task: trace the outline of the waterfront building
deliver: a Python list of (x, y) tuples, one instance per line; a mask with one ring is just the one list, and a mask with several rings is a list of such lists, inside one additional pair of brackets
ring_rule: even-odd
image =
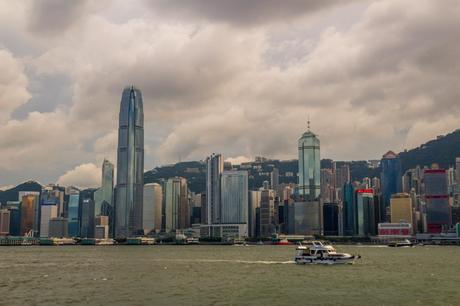
[(73, 192), (69, 195), (68, 202), (68, 233), (69, 237), (79, 237), (80, 235), (80, 226), (79, 222), (80, 218), (79, 212), (80, 206), (80, 192), (78, 191), (71, 191)]
[(390, 203), (391, 195), (393, 194), (402, 192), (402, 170), (401, 161), (398, 155), (396, 155), (393, 151), (389, 151), (382, 157), (381, 164), (381, 186), (383, 198), (383, 204), (385, 208), (389, 207)]
[(373, 189), (357, 189), (356, 192), (356, 213), (357, 223), (356, 235), (364, 237), (365, 236), (369, 236), (376, 235), (377, 224), (375, 224), (374, 198), (374, 193)]
[(390, 207), (391, 223), (408, 223), (413, 224), (413, 209), (412, 200), (409, 194), (405, 193), (398, 193), (391, 196)]
[(119, 128), (117, 158), (117, 180), (115, 208), (115, 238), (125, 238), (133, 236), (143, 232), (142, 227), (142, 214), (144, 162), (144, 124), (143, 103), (141, 91), (132, 86), (124, 89), (122, 95), (119, 117)]
[(38, 205), (38, 197), (35, 195), (24, 195), (21, 200), (20, 235), (23, 236), (27, 235), (32, 237), (34, 233), (35, 224), (36, 220), (35, 219), (35, 206)]
[(9, 230), (9, 234), (12, 236), (20, 236), (21, 214), (21, 202), (19, 201), (7, 201), (6, 205), (2, 207), (8, 209), (10, 213)]
[(322, 222), (322, 204), (318, 201), (300, 201), (292, 203), (292, 207), (288, 212), (288, 228), (289, 234), (298, 235), (323, 235)]
[(81, 201), (81, 211), (80, 232), (80, 236), (83, 238), (94, 238), (95, 221), (95, 217), (94, 212), (95, 212), (94, 205), (94, 201), (93, 199), (88, 197), (84, 197)]
[(343, 202), (343, 213), (344, 235), (349, 236), (356, 235), (356, 227), (357, 229), (356, 219), (355, 188), (352, 183), (345, 183), (343, 187), (342, 194)]
[(56, 202), (52, 201), (47, 201), (42, 199), (41, 207), (40, 232), (40, 237), (49, 237), (49, 230), (50, 220), (54, 218), (58, 217), (58, 205), (53, 204)]
[(51, 218), (49, 222), (49, 233), (48, 237), (63, 238), (68, 237), (68, 219), (66, 218), (61, 217), (57, 217), (55, 218)]
[(161, 185), (154, 183), (144, 184), (143, 205), (143, 229), (145, 234), (146, 234), (152, 231), (160, 231), (162, 227), (162, 213), (163, 191)]
[(318, 199), (320, 195), (320, 142), (316, 135), (310, 131), (310, 125), (308, 121), (308, 130), (302, 135), (298, 141), (298, 157), (299, 155), (298, 164), (299, 173), (298, 194), (304, 201), (314, 201)]
[(379, 223), (378, 226), (378, 234), (380, 237), (397, 238), (409, 238), (411, 235), (413, 231), (412, 224), (408, 223), (401, 223), (397, 222), (399, 223)]
[(22, 201), (23, 197), (26, 196), (32, 196), (35, 198), (34, 203), (34, 213), (33, 220), (34, 218), (33, 229), (33, 234), (34, 238), (39, 236), (40, 222), (40, 192), (36, 191), (19, 191), (18, 194), (18, 201)]
[(323, 217), (324, 235), (327, 236), (338, 236), (339, 234), (339, 205), (336, 203), (324, 203), (323, 206)]
[(247, 171), (223, 171), (221, 178), (221, 224), (248, 224), (248, 175)]
[(7, 209), (0, 209), (0, 236), (4, 236), (9, 235), (10, 231), (10, 211)]
[(271, 235), (276, 233), (277, 219), (278, 221), (277, 212), (277, 207), (275, 207), (275, 194), (274, 190), (268, 189), (262, 189), (260, 196), (260, 222), (259, 220), (260, 228), (260, 237), (271, 237)]
[(190, 223), (193, 227), (194, 224), (201, 224), (202, 216), (202, 210), (201, 208), (205, 206), (205, 202), (203, 206), (203, 200), (205, 201), (205, 199), (202, 194), (198, 194), (192, 193), (190, 197)]
[(257, 212), (260, 207), (261, 199), (261, 191), (257, 190), (257, 191), (252, 190), (248, 192), (248, 232), (250, 237), (258, 237), (259, 235), (260, 229), (260, 225), (259, 225)]
[(187, 182), (185, 178), (177, 177), (168, 179), (166, 183), (165, 194), (165, 228), (166, 232), (168, 232), (180, 229), (185, 229), (190, 226), (189, 222), (188, 201), (188, 193)]
[(221, 223), (221, 214), (220, 210), (221, 190), (220, 183), (221, 185), (221, 177), (224, 167), (223, 159), (222, 155), (214, 153), (206, 159), (207, 168), (206, 187), (206, 195), (207, 203), (206, 207), (207, 213), (206, 211), (207, 220), (202, 221), (208, 224), (217, 224)]
[(57, 216), (63, 216), (67, 213), (66, 208), (64, 204), (65, 188), (53, 184), (49, 184), (43, 188), (40, 197), (41, 205), (55, 205), (57, 209)]
[(449, 203), (448, 186), (448, 182), (446, 170), (442, 169), (424, 169), (424, 177), (426, 212), (426, 217), (427, 231), (430, 233), (439, 233), (444, 229), (450, 225)]
[(95, 217), (95, 233), (94, 235), (96, 239), (105, 239), (109, 238), (109, 216), (100, 215)]

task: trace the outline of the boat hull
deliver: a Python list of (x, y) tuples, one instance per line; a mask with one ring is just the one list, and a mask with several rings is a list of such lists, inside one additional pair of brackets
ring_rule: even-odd
[(358, 257), (354, 255), (353, 255), (341, 258), (316, 258), (308, 256), (296, 256), (295, 259), (296, 264), (322, 264), (326, 265), (347, 264), (353, 264)]

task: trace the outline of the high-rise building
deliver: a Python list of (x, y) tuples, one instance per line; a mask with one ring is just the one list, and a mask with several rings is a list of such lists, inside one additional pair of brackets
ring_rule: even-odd
[(34, 196), (36, 200), (34, 204), (34, 217), (33, 234), (34, 238), (39, 236), (40, 222), (40, 192), (34, 191), (19, 191), (18, 196), (18, 201), (22, 201), (23, 197), (26, 196)]
[(248, 224), (248, 175), (247, 171), (224, 171), (221, 177), (221, 224)]
[(10, 211), (7, 209), (0, 209), (0, 234), (1, 236), (5, 236), (9, 234), (10, 232)]
[(384, 207), (389, 207), (390, 203), (391, 195), (393, 194), (402, 192), (402, 172), (401, 161), (398, 155), (397, 155), (392, 151), (388, 151), (382, 158), (380, 166), (381, 166), (381, 187), (383, 198), (383, 203)]
[(324, 203), (323, 206), (323, 215), (324, 235), (327, 236), (338, 236), (339, 234), (339, 205), (336, 203)]
[(426, 212), (427, 231), (430, 233), (439, 233), (450, 224), (449, 202), (448, 187), (448, 182), (446, 170), (442, 169), (424, 169), (424, 177)]
[(357, 189), (356, 192), (356, 211), (357, 229), (356, 234), (359, 236), (367, 236), (376, 235), (377, 229), (377, 224), (375, 224), (375, 214), (374, 197), (374, 193), (373, 189)]
[(115, 238), (125, 238), (142, 233), (142, 212), (143, 190), (144, 186), (143, 182), (144, 160), (144, 121), (142, 93), (132, 86), (124, 89), (122, 96), (119, 117), (119, 123), (117, 167), (117, 180), (115, 208)]
[(343, 219), (344, 229), (344, 235), (348, 236), (352, 236), (356, 234), (356, 227), (357, 229), (356, 221), (356, 217), (355, 194), (355, 186), (351, 183), (346, 183), (343, 187), (342, 193), (343, 203), (343, 215), (344, 221)]
[(162, 211), (163, 193), (161, 185), (156, 183), (150, 183), (144, 185), (144, 191), (143, 198), (144, 196), (143, 205), (143, 225), (144, 233), (146, 234), (152, 231), (160, 231), (162, 227)]
[(165, 228), (166, 232), (181, 229), (185, 229), (190, 226), (189, 222), (188, 201), (188, 193), (187, 182), (185, 178), (177, 177), (168, 179), (166, 183), (165, 192)]
[(298, 151), (299, 175), (298, 194), (304, 200), (312, 201), (317, 200), (320, 195), (320, 142), (316, 135), (311, 132), (308, 123), (308, 130), (301, 137), (298, 141)]
[(81, 201), (81, 211), (80, 232), (80, 236), (83, 238), (94, 238), (95, 223), (94, 206), (94, 201), (93, 199), (88, 197), (84, 197)]
[(58, 205), (53, 204), (53, 202), (42, 201), (41, 208), (40, 232), (40, 237), (49, 237), (49, 227), (50, 221), (52, 218), (56, 218), (58, 215)]
[(68, 222), (67, 218), (59, 217), (55, 217), (57, 218), (51, 218), (49, 222), (49, 237), (56, 237), (61, 238), (68, 237)]
[(326, 169), (320, 169), (320, 174), (321, 178), (320, 182), (321, 188), (321, 198), (323, 202), (328, 202), (328, 203), (334, 200), (334, 184), (333, 173), (331, 169), (324, 168)]
[(270, 173), (270, 181), (271, 189), (275, 190), (275, 191), (277, 194), (277, 196), (280, 196), (279, 179), (279, 169), (274, 167)]
[(258, 191), (249, 191), (248, 208), (248, 233), (250, 237), (258, 237), (260, 228), (257, 216), (257, 212), (260, 207), (261, 199), (261, 191), (257, 190)]
[(109, 236), (109, 216), (100, 215), (95, 217), (95, 238), (100, 239), (107, 239)]
[(40, 197), (41, 203), (41, 205), (56, 205), (57, 207), (57, 216), (62, 216), (66, 214), (66, 208), (64, 204), (65, 188), (59, 186), (57, 185), (52, 184), (45, 186), (42, 190)]
[(79, 237), (80, 235), (79, 213), (80, 203), (80, 194), (78, 191), (74, 191), (69, 195), (68, 206), (68, 235), (71, 237)]
[(114, 182), (114, 166), (111, 162), (106, 159), (104, 159), (102, 166), (102, 173), (101, 186), (95, 193), (94, 199), (95, 203), (95, 216), (103, 215), (109, 217), (109, 223), (113, 233), (114, 217), (114, 202), (113, 198)]
[(343, 188), (343, 187), (345, 183), (349, 183), (351, 182), (350, 169), (348, 164), (344, 164), (340, 166), (339, 167), (335, 166), (335, 187), (338, 188)]
[(277, 208), (275, 205), (275, 194), (274, 190), (268, 189), (262, 189), (260, 197), (260, 237), (271, 237), (272, 234), (276, 233), (277, 219), (278, 221), (277, 214)]
[(203, 220), (203, 223), (210, 224), (220, 224), (221, 222), (220, 202), (221, 198), (221, 190), (220, 186), (221, 182), (221, 177), (224, 167), (223, 159), (222, 155), (213, 153), (212, 155), (208, 157), (206, 161), (207, 165), (206, 193), (206, 197), (207, 203), (206, 207), (207, 213), (206, 211), (207, 220)]
[(405, 193), (399, 193), (397, 194), (393, 194), (390, 201), (390, 205), (391, 223), (408, 223), (413, 224), (413, 213), (412, 200), (409, 194)]
[(38, 201), (39, 199), (37, 195), (26, 195), (22, 197), (21, 202), (21, 210), (20, 235), (22, 236), (26, 235), (33, 236), (34, 234), (35, 222), (37, 222), (35, 219), (35, 206), (38, 205)]
[(10, 214), (9, 229), (9, 234), (12, 236), (19, 236), (21, 235), (20, 231), (21, 219), (21, 202), (19, 201), (7, 201), (6, 206), (5, 204), (4, 208), (8, 209)]

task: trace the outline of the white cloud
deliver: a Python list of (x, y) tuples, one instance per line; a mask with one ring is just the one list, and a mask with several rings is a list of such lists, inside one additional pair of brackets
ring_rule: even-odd
[(64, 186), (74, 186), (84, 188), (99, 187), (101, 182), (101, 168), (92, 163), (87, 163), (76, 166), (74, 169), (68, 171), (64, 174), (58, 178), (57, 183)]

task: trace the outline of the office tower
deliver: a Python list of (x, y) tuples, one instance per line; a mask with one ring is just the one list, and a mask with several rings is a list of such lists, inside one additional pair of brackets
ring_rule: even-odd
[(185, 178), (175, 177), (176, 178), (171, 178), (166, 182), (165, 193), (165, 228), (166, 232), (168, 232), (180, 229), (184, 229), (189, 227), (188, 200), (188, 193), (187, 182)]
[(361, 236), (369, 236), (376, 235), (377, 229), (377, 224), (375, 224), (374, 197), (374, 193), (373, 189), (357, 189), (356, 192), (356, 214), (357, 222), (356, 235)]
[(41, 205), (55, 205), (57, 209), (57, 216), (63, 216), (67, 213), (66, 208), (64, 204), (65, 188), (59, 186), (57, 185), (52, 184), (45, 186), (42, 190), (40, 197), (41, 203)]
[(277, 217), (276, 213), (275, 200), (275, 192), (270, 189), (261, 189), (260, 202), (260, 237), (271, 237), (272, 234), (276, 233)]
[(194, 224), (198, 225), (201, 224), (201, 220), (202, 212), (201, 207), (202, 209), (203, 194), (199, 194), (191, 193), (190, 198), (190, 223), (193, 227)]
[(207, 206), (206, 204), (207, 214), (207, 220), (202, 221), (208, 224), (217, 224), (221, 223), (220, 216), (220, 204), (221, 190), (220, 185), (221, 181), (221, 177), (224, 167), (223, 159), (222, 155), (214, 153), (206, 159), (207, 167), (206, 191)]
[(0, 235), (3, 236), (9, 235), (10, 231), (10, 211), (7, 209), (0, 209)]
[(370, 187), (375, 190), (374, 191), (375, 193), (379, 193), (381, 188), (381, 186), (380, 179), (376, 177), (374, 177), (373, 179), (372, 177), (372, 182)]
[(397, 194), (393, 194), (391, 198), (390, 203), (391, 223), (408, 223), (413, 224), (413, 213), (412, 200), (409, 194), (405, 193), (399, 193)]
[(348, 164), (344, 164), (339, 167), (336, 167), (335, 174), (335, 185), (337, 188), (341, 188), (343, 187), (345, 183), (347, 183), (351, 182), (350, 169)]
[(117, 180), (115, 210), (115, 237), (121, 239), (142, 233), (142, 207), (143, 195), (144, 147), (144, 129), (143, 102), (141, 92), (132, 86), (124, 89), (122, 96), (119, 117), (119, 127), (117, 161)]
[(339, 235), (339, 205), (336, 203), (324, 203), (323, 206), (323, 213), (324, 235), (326, 236), (335, 236)]
[(34, 210), (34, 215), (33, 234), (34, 238), (39, 236), (40, 222), (40, 192), (34, 191), (19, 191), (18, 196), (18, 200), (21, 201), (24, 196), (33, 196), (35, 197)]
[(54, 237), (61, 238), (68, 237), (68, 222), (67, 218), (59, 217), (55, 217), (57, 218), (51, 218), (49, 222), (49, 237)]
[(114, 177), (114, 166), (111, 162), (104, 158), (102, 165), (102, 172), (101, 187), (96, 191), (94, 196), (95, 206), (95, 216), (102, 215), (109, 217), (109, 223), (112, 224), (113, 229), (114, 217), (113, 215), (114, 211), (113, 203)]
[(313, 201), (318, 199), (320, 195), (320, 142), (316, 135), (310, 131), (310, 127), (308, 122), (308, 130), (301, 137), (298, 141), (299, 171), (299, 184), (298, 188), (299, 196), (304, 200)]
[(143, 203), (143, 225), (144, 233), (146, 234), (152, 231), (160, 231), (162, 227), (162, 211), (163, 193), (161, 185), (154, 183), (144, 184)]
[(93, 199), (88, 197), (84, 197), (81, 201), (81, 210), (80, 233), (80, 237), (85, 238), (94, 238), (95, 223), (94, 206), (94, 201)]
[(80, 237), (79, 211), (80, 205), (80, 192), (78, 191), (71, 191), (73, 192), (69, 195), (68, 204), (68, 235), (71, 237)]
[(249, 191), (248, 206), (248, 233), (250, 237), (258, 237), (259, 235), (259, 229), (257, 225), (259, 223), (257, 219), (257, 211), (260, 207), (261, 199), (261, 191)]
[(371, 187), (372, 183), (370, 178), (368, 177), (364, 177), (362, 181), (362, 185), (364, 189), (372, 188)]
[(430, 233), (439, 233), (450, 224), (449, 204), (448, 183), (446, 170), (442, 169), (424, 169), (424, 178), (426, 210), (427, 230)]
[(109, 238), (109, 216), (100, 215), (95, 217), (95, 238), (100, 239), (105, 239)]
[(355, 194), (355, 186), (351, 183), (345, 183), (343, 187), (342, 193), (343, 205), (343, 214), (344, 222), (343, 220), (344, 228), (344, 235), (348, 236), (352, 236), (356, 234), (356, 217)]
[(381, 163), (381, 187), (383, 198), (383, 203), (384, 207), (389, 207), (390, 203), (391, 195), (402, 191), (402, 171), (400, 158), (392, 151), (388, 151), (382, 158)]
[(270, 181), (271, 189), (275, 190), (275, 191), (279, 197), (280, 193), (279, 184), (279, 169), (274, 167), (270, 173)]
[(21, 202), (19, 201), (7, 201), (6, 206), (5, 204), (4, 208), (8, 209), (10, 214), (9, 229), (9, 234), (12, 236), (20, 236), (21, 214)]
[(331, 169), (321, 169), (320, 172), (321, 181), (320, 179), (321, 193), (321, 198), (323, 202), (330, 202), (334, 200), (334, 185), (333, 174)]
[(221, 178), (221, 224), (248, 224), (248, 175), (247, 171), (223, 171)]
[(453, 167), (449, 167), (446, 172), (447, 172), (448, 180), (448, 193), (451, 194), (454, 192), (455, 182), (455, 170)]
[(322, 206), (319, 201), (300, 201), (292, 203), (292, 208), (290, 212), (288, 212), (289, 224), (289, 233), (297, 235), (322, 235), (323, 233)]
[(56, 218), (58, 215), (58, 205), (52, 204), (55, 202), (51, 202), (43, 201), (42, 199), (41, 210), (40, 231), (40, 237), (49, 237), (49, 227), (50, 221), (52, 218)]
[(21, 212), (20, 231), (20, 235), (23, 236), (27, 235), (28, 236), (34, 236), (35, 221), (36, 223), (35, 216), (35, 206), (38, 205), (38, 197), (35, 195), (24, 195), (21, 200)]

